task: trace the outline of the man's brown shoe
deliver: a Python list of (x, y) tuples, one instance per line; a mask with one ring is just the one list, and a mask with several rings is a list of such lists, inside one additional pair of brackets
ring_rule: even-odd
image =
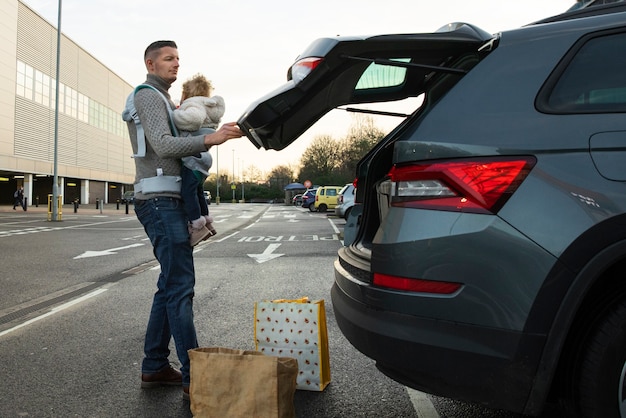
[(183, 386), (183, 399), (188, 401), (190, 400), (189, 387), (190, 386)]
[(163, 385), (173, 385), (178, 386), (182, 385), (182, 376), (181, 372), (175, 369), (170, 365), (169, 365), (155, 373), (147, 374), (142, 372), (141, 379), (141, 388), (151, 388)]

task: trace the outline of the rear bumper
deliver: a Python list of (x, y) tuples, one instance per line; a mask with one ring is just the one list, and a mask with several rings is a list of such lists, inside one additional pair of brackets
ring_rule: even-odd
[(506, 409), (517, 412), (523, 411), (531, 388), (545, 337), (513, 331), (475, 326), (375, 309), (363, 302), (373, 294), (367, 283), (360, 282), (354, 278), (335, 261), (335, 283), (332, 288), (331, 295), (335, 317), (342, 332), (357, 349), (377, 362), (377, 367), (391, 378), (407, 386), (435, 395), (484, 404), (490, 407)]
[(337, 205), (335, 208), (335, 215), (340, 217), (344, 217), (347, 209), (351, 208), (353, 205), (354, 204), (349, 204), (343, 203), (345, 204)]

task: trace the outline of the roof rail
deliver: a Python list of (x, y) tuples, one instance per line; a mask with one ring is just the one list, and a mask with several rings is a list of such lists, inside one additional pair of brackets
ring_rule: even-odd
[(564, 13), (543, 19), (532, 23), (531, 25), (563, 21), (588, 17), (615, 13), (626, 12), (626, 1), (622, 0), (595, 0), (587, 1), (583, 0), (578, 2)]

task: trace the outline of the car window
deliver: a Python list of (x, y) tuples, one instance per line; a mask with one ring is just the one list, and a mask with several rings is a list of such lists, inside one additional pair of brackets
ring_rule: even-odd
[(626, 66), (626, 54), (615, 51), (626, 51), (626, 33), (620, 33), (596, 37), (589, 40), (580, 47), (551, 89), (545, 105), (542, 110), (551, 113), (587, 113), (610, 112), (626, 112), (626, 78), (623, 73)]
[(567, 10), (568, 11), (572, 11), (593, 6), (601, 5), (606, 4), (610, 4), (622, 2), (624, 0), (576, 0), (578, 1)]
[[(381, 65), (376, 63), (371, 63), (363, 73), (355, 86), (355, 90), (361, 90), (377, 88), (384, 88), (398, 86), (402, 85), (405, 81), (407, 72), (406, 68), (385, 65)], [(410, 58), (392, 58), (391, 61), (410, 62)]]

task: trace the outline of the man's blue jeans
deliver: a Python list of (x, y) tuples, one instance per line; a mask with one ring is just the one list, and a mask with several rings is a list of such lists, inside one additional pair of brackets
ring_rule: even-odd
[(196, 332), (193, 320), (193, 304), (195, 277), (192, 248), (189, 242), (187, 219), (181, 199), (160, 197), (147, 200), (135, 200), (135, 213), (142, 224), (153, 246), (153, 253), (160, 264), (161, 270), (157, 284), (158, 289), (154, 296), (146, 333), (144, 349), (145, 357), (142, 364), (142, 373), (155, 373), (169, 365), (169, 342), (173, 336), (178, 357), (182, 366), (183, 386), (189, 386), (189, 359), (187, 350), (198, 347)]

